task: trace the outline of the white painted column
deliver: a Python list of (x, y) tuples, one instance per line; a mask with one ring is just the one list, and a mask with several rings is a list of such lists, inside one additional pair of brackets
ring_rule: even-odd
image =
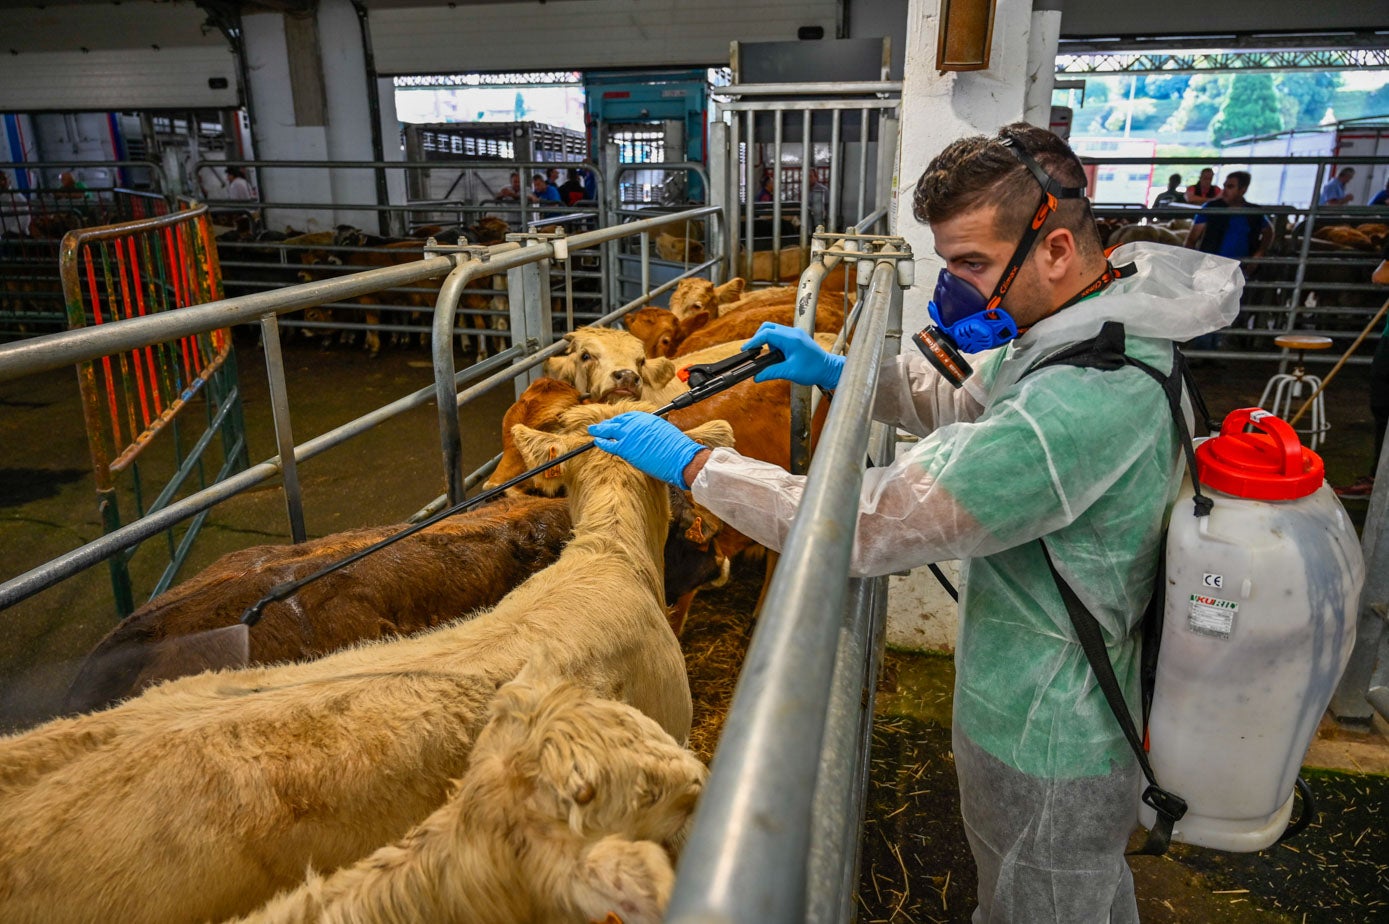
[[(269, 160), (373, 161), (370, 112), (361, 32), (356, 14), (349, 0), (322, 0), (317, 11), (317, 58), (296, 48), (300, 90), (307, 98), (315, 95), (310, 78), (316, 65), (322, 84), (322, 108), (308, 116), (308, 121), (322, 124), (300, 124), (297, 117), (284, 15), (276, 13), (253, 14), (242, 17), (254, 112), (254, 133), (258, 157)], [(376, 203), (375, 175), (369, 169), (322, 170), (285, 168), (257, 171), (257, 184), (264, 200), (349, 206)], [(289, 224), (299, 231), (325, 230), (346, 222), (375, 234), (378, 226), (377, 211), (346, 208), (269, 211), (270, 225), (278, 228)], [(389, 160), (398, 134), (391, 92), (382, 92), (382, 124)]]
[(1024, 120), (1039, 127), (1050, 128), (1051, 102), (1055, 80), (1055, 67), (1062, 17), (1062, 0), (1034, 0), (1028, 44), (1027, 81), (1025, 97)]
[[(1029, 80), (1029, 52), (1033, 22), (1032, 0), (997, 0), (990, 68), (981, 71), (941, 73), (935, 67), (939, 14), (939, 0), (910, 0), (903, 91), (898, 192), (893, 204), (895, 232), (906, 238), (915, 253), (916, 286), (904, 294), (904, 333), (920, 329), (927, 320), (926, 306), (943, 263), (935, 256), (930, 229), (912, 217), (914, 186), (932, 158), (953, 140), (973, 134), (993, 134), (1000, 126), (1022, 119)], [(924, 566), (903, 577), (892, 577), (888, 601), (888, 642), (901, 647), (953, 651), (958, 629), (957, 608)], [(958, 586), (958, 563), (942, 563), (943, 568)], [(915, 350), (908, 336), (903, 336), (903, 349)]]

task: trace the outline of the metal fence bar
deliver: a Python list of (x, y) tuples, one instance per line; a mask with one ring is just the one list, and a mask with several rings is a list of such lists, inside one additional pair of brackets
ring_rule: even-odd
[(302, 496), (295, 457), (290, 413), (277, 318), (272, 312), (261, 319), (262, 342), (265, 354), (268, 382), (277, 449), (277, 457), (280, 461), (287, 515), (293, 543), (302, 543), (307, 537), (305, 526)]
[(805, 918), (808, 853), (816, 774), (808, 771), (820, 761), (840, 622), (828, 614), (841, 613), (847, 596), (847, 582), (854, 532), (844, 526), (856, 522), (875, 376), (882, 356), (891, 291), (897, 286), (897, 267), (885, 260), (874, 268), (861, 329), (853, 344), (797, 512), (752, 641), (688, 843), (684, 850), (667, 919), (675, 924), (796, 922)]

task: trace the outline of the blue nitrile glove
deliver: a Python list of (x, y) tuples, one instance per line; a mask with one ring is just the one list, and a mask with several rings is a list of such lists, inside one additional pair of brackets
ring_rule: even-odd
[(650, 413), (632, 410), (590, 426), (587, 432), (592, 436), (597, 447), (619, 457), (646, 474), (684, 490), (689, 489), (682, 472), (703, 446), (688, 437), (674, 425)]
[(761, 370), (754, 375), (756, 383), (779, 379), (788, 380), (800, 385), (817, 386), (826, 391), (836, 389), (846, 358), (828, 352), (818, 345), (810, 335), (799, 329), (765, 321), (751, 339), (742, 345), (743, 351), (767, 345), (778, 349), (785, 355), (785, 360)]

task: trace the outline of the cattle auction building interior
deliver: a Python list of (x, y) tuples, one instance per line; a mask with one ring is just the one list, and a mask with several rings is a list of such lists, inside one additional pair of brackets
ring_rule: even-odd
[[(1155, 813), (1138, 802), (1111, 921), (1129, 920), (1128, 876), (1144, 923), (1389, 921), (1389, 464), (1380, 450), (1389, 382), (1389, 13), (1381, 1), (1116, 4), (1090, 0), (474, 0), (25, 0), (0, 11), (0, 717), (0, 921), (257, 920), (908, 922), (1080, 920), (980, 864), (979, 812), (1020, 819), (1028, 794), (977, 772), (1083, 736), (1083, 706), (1048, 732), (1044, 718), (1067, 689), (1112, 722), (1064, 591), (1065, 547), (1043, 543), (1060, 589), (1036, 652), (1008, 667), (1001, 617), (976, 624), (969, 602), (1006, 596), (993, 565), (1033, 540), (994, 527), (1041, 502), (985, 464), (970, 473), (927, 455), (909, 490), (988, 498), (951, 554), (986, 556), (858, 577), (860, 492), (897, 458), (969, 433), (968, 421), (925, 436), (869, 419), (885, 359), (933, 353), (912, 336), (961, 310), (930, 227), (913, 214), (918, 179), (947, 144), (1021, 121), (1057, 134), (1082, 160), (1088, 211), (1118, 270), (1190, 266), (1126, 321), (1132, 338), (1178, 340), (1205, 407), (1191, 406), (1209, 516), (1193, 518), (1190, 492), (1169, 505), (1162, 612), (1099, 634), (1157, 776), (1188, 802), (1166, 852), (1140, 854)], [(794, 518), (754, 500), (664, 486), (588, 443), (587, 427), (637, 399), (705, 442), (804, 477)], [(845, 362), (825, 388), (756, 380), (741, 347), (765, 321), (797, 326)], [(1061, 802), (1071, 771), (1044, 776), (1052, 812), (1013, 845), (1081, 894), (1117, 888), (1074, 856), (1048, 856), (1054, 831), (1091, 824), (1090, 802)], [(1081, 492), (1101, 517), (1093, 557), (1117, 555), (1141, 506), (1099, 476)], [(1184, 335), (1150, 333), (1186, 292), (1209, 286), (1224, 266), (1229, 313)], [(981, 675), (1024, 714), (988, 755), (961, 730), (978, 719)], [(1139, 706), (1137, 638), (1159, 634), (1155, 697)], [(1114, 431), (1095, 445), (1058, 447), (1096, 468), (1130, 437)], [(935, 383), (952, 409), (1004, 399)], [(1046, 377), (1130, 375), (1111, 364)], [(1141, 612), (1151, 592), (1124, 586), (1105, 576)], [(1074, 656), (1047, 681), (1049, 645)], [(1115, 764), (1134, 762), (1114, 719)], [(1005, 364), (970, 355), (978, 376)]]

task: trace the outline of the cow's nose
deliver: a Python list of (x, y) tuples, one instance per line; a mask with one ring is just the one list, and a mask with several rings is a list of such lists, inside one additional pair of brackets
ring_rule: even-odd
[(619, 370), (612, 373), (616, 387), (623, 388), (634, 389), (637, 387), (639, 380), (637, 373), (632, 370)]

